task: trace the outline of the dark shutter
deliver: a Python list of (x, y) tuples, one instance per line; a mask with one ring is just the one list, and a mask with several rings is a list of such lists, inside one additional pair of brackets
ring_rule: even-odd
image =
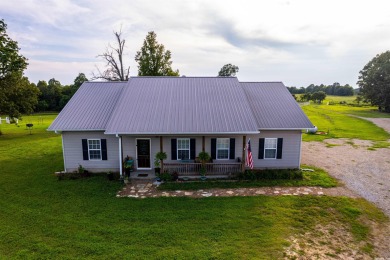
[(258, 159), (264, 159), (264, 146), (265, 140), (264, 138), (260, 138), (259, 141), (259, 146)]
[(196, 139), (192, 138), (190, 140), (190, 159), (193, 160), (195, 159), (196, 153)]
[(88, 148), (88, 144), (87, 139), (82, 139), (82, 146), (83, 156), (83, 160), (89, 160)]
[(102, 156), (102, 160), (107, 160), (107, 146), (106, 139), (101, 139), (101, 148)]
[(278, 138), (277, 141), (277, 154), (276, 159), (282, 159), (282, 155), (283, 143), (283, 138)]
[(171, 139), (171, 160), (177, 160), (177, 139)]
[(229, 154), (229, 159), (235, 159), (235, 138), (230, 138), (230, 144), (229, 151), (230, 149)]
[(216, 138), (211, 138), (211, 157), (212, 159), (216, 159)]

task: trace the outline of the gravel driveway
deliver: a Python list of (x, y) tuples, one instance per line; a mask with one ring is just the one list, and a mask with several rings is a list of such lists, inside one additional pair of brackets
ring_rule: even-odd
[[(327, 170), (329, 174), (343, 182), (348, 189), (350, 189), (369, 201), (373, 202), (390, 217), (390, 149), (386, 148), (378, 149), (374, 151), (366, 149), (372, 145), (372, 141), (344, 139), (328, 139), (323, 142), (303, 142), (302, 153), (302, 163), (304, 164), (317, 166)], [(389, 132), (390, 132), (390, 118), (375, 118), (368, 119)]]

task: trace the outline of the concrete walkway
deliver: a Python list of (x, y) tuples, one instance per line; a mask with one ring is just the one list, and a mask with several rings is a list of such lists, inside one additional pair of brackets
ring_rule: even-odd
[(250, 188), (220, 189), (207, 189), (183, 191), (178, 190), (174, 191), (164, 191), (158, 190), (156, 185), (149, 181), (132, 180), (132, 182), (127, 184), (122, 190), (118, 192), (117, 197), (141, 198), (160, 197), (191, 197), (195, 198), (210, 197), (221, 197), (244, 196), (257, 196), (261, 195), (274, 196), (281, 196), (279, 195), (289, 196), (310, 195), (321, 196), (325, 195), (330, 196), (345, 196), (354, 198), (358, 197), (355, 193), (343, 187), (328, 188), (316, 187), (272, 187)]

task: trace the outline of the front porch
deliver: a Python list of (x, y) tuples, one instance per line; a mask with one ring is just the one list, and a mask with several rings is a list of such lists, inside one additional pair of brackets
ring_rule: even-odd
[[(200, 176), (201, 169), (202, 165), (201, 163), (183, 162), (179, 162), (177, 163), (163, 163), (163, 171), (166, 172), (172, 173), (176, 172), (179, 177), (188, 176)], [(217, 176), (224, 175), (229, 176), (234, 173), (241, 172), (242, 163), (205, 163), (206, 173), (207, 176)]]
[[(154, 168), (161, 168), (161, 173), (167, 172), (176, 175), (180, 178), (188, 179), (199, 178), (203, 173), (210, 178), (226, 178), (245, 169), (245, 157), (246, 135), (239, 135), (220, 136), (189, 136), (185, 137), (167, 136), (117, 136), (119, 139), (119, 150), (120, 172), (124, 173), (123, 164), (123, 158), (130, 157), (134, 162), (133, 166), (136, 173), (132, 174), (135, 178), (140, 177), (138, 173), (142, 171), (154, 171)], [(198, 156), (200, 152), (206, 152), (211, 156), (210, 161), (206, 162), (203, 169)], [(166, 159), (156, 162), (156, 154), (160, 152), (166, 153)], [(149, 172), (148, 177), (153, 175)]]

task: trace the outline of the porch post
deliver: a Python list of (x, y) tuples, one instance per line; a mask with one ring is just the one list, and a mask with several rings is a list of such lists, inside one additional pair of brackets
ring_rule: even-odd
[(119, 163), (120, 175), (120, 179), (123, 180), (123, 162), (122, 147), (122, 136), (118, 136), (119, 144)]
[(246, 144), (246, 137), (244, 134), (243, 138), (243, 142), (242, 157), (242, 162), (241, 169), (243, 173), (245, 170), (246, 153), (246, 148), (245, 150)]
[[(163, 136), (160, 136), (160, 152), (163, 152)], [(164, 164), (163, 166), (163, 161), (161, 161), (161, 173), (164, 172), (163, 170)]]
[(202, 152), (205, 152), (205, 136), (202, 136)]

